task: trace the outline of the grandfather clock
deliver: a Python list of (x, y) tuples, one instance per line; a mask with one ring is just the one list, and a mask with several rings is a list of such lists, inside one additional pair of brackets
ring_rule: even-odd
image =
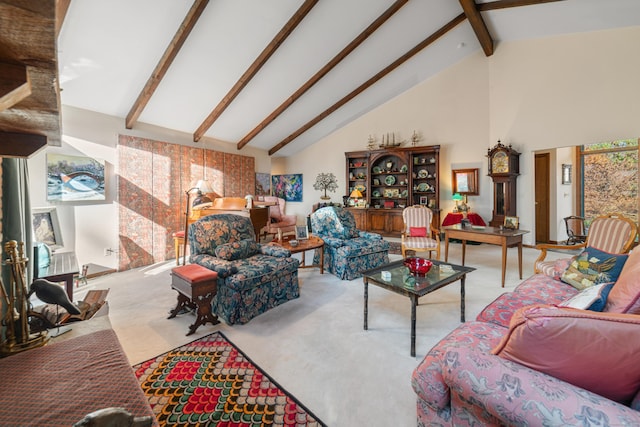
[(493, 217), (488, 225), (496, 227), (504, 224), (505, 216), (516, 216), (516, 208), (517, 190), (516, 181), (519, 174), (519, 156), (521, 155), (510, 146), (505, 146), (498, 141), (496, 145), (488, 150), (488, 175), (493, 179)]

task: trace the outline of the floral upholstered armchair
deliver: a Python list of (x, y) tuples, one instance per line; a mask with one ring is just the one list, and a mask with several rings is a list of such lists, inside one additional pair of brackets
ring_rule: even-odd
[[(389, 248), (389, 243), (383, 239), (379, 234), (358, 230), (353, 216), (348, 210), (334, 206), (320, 208), (312, 213), (310, 217), (312, 232), (324, 240), (324, 268), (342, 280), (351, 280), (362, 276), (362, 271), (380, 266), (389, 262), (388, 252)], [(314, 258), (314, 263), (319, 263), (319, 253), (317, 249)]]
[(298, 270), (299, 261), (291, 257), (290, 251), (276, 245), (257, 243), (250, 218), (232, 214), (215, 214), (200, 219), (189, 226), (189, 238), (191, 253), (190, 262), (203, 266), (218, 273), (217, 293), (213, 300), (213, 311), (229, 325), (246, 323), (254, 317), (289, 300), (299, 297)]

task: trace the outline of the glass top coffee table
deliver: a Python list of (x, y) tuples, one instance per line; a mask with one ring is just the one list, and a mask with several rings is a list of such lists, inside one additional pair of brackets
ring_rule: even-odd
[[(401, 295), (407, 296), (411, 301), (411, 356), (415, 357), (416, 321), (416, 309), (419, 298), (456, 281), (460, 280), (461, 294), (461, 322), (465, 322), (465, 284), (466, 274), (476, 269), (433, 260), (433, 266), (426, 276), (421, 277), (412, 275), (403, 264), (403, 260), (400, 260), (363, 272), (364, 290), (364, 330), (368, 330), (368, 287), (370, 283)], [(383, 277), (383, 272), (389, 272), (390, 276), (387, 281)]]

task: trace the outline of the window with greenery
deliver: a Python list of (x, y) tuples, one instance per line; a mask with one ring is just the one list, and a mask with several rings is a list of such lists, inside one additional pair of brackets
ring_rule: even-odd
[(581, 183), (581, 205), (582, 215), (588, 219), (592, 219), (600, 215), (617, 212), (631, 218), (637, 223), (639, 203), (638, 194), (638, 139), (627, 139), (586, 145), (582, 146), (580, 151)]

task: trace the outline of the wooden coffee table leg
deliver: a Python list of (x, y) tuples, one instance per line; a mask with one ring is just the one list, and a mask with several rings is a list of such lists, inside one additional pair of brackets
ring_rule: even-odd
[(368, 281), (365, 277), (364, 282), (364, 330), (368, 330), (368, 301)]
[(415, 357), (416, 328), (416, 309), (418, 301), (418, 297), (415, 295), (410, 296), (411, 302), (411, 353), (410, 353), (412, 357)]
[(466, 273), (461, 279), (461, 320), (460, 320), (463, 324), (465, 321), (465, 285)]
[(324, 272), (324, 248), (322, 245), (319, 249), (320, 251), (320, 273), (323, 274)]

